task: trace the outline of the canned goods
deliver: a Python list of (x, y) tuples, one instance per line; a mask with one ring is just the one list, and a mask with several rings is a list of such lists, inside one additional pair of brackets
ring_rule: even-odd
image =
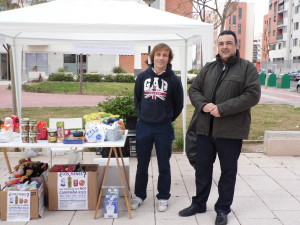
[(29, 132), (31, 132), (36, 133), (37, 131), (37, 121), (35, 120), (30, 120), (29, 123)]
[(21, 133), (28, 132), (29, 132), (29, 118), (22, 118), (21, 123)]
[(22, 132), (21, 134), (21, 138), (23, 143), (29, 143), (29, 133), (27, 132)]
[(55, 132), (58, 132), (54, 129), (49, 129), (48, 132), (48, 142), (51, 143), (56, 143), (57, 141), (57, 133)]
[(35, 132), (29, 132), (29, 143), (37, 143), (37, 133)]

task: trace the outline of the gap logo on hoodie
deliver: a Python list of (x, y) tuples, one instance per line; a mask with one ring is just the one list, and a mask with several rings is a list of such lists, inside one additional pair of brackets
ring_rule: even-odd
[[(168, 83), (162, 79), (161, 78), (159, 83), (159, 79), (158, 77), (154, 77), (153, 84), (151, 81), (151, 78), (146, 79), (144, 82), (144, 98), (146, 99), (151, 97), (154, 101), (155, 100), (158, 98), (164, 101), (165, 101), (167, 95)], [(152, 85), (150, 84), (152, 83)]]

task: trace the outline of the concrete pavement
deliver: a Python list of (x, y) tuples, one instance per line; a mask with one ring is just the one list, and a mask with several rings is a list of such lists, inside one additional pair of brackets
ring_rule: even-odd
[[(300, 225), (300, 157), (268, 157), (261, 153), (242, 153), (239, 160), (239, 164), (235, 196), (232, 206), (232, 213), (229, 214), (229, 225)], [(173, 154), (171, 160), (172, 181), (171, 192), (172, 195), (169, 202), (169, 211), (162, 213), (157, 211), (156, 189), (158, 172), (156, 158), (152, 157), (149, 168), (148, 197), (140, 208), (132, 212), (133, 219), (129, 219), (126, 209), (125, 200), (121, 197), (119, 207), (120, 211), (118, 219), (103, 219), (103, 200), (96, 220), (93, 219), (94, 211), (49, 211), (46, 209), (43, 217), (39, 219), (26, 222), (0, 222), (1, 224), (16, 225), (36, 225), (40, 224), (55, 225), (79, 225), (83, 224), (122, 225), (170, 225), (180, 225), (184, 224), (189, 225), (213, 225), (216, 217), (213, 206), (218, 196), (217, 189), (217, 185), (220, 173), (219, 163), (217, 159), (214, 168), (213, 184), (207, 206), (207, 212), (186, 218), (179, 217), (178, 212), (185, 207), (189, 206), (191, 202), (191, 197), (195, 194), (194, 169), (190, 166), (186, 157), (182, 154)], [(7, 179), (8, 173), (2, 152), (0, 154), (0, 183), (2, 184)], [(131, 190), (133, 190), (135, 177), (136, 165), (136, 158), (130, 158), (130, 182)], [(18, 160), (23, 157), (20, 152), (8, 152), (10, 161), (12, 166), (16, 165)], [(93, 152), (84, 152), (84, 163), (92, 163), (93, 158), (100, 157)], [(68, 160), (68, 154), (61, 156), (54, 156), (53, 160), (54, 164), (65, 164)], [(41, 154), (36, 158), (31, 159), (37, 161), (49, 162), (49, 157)]]

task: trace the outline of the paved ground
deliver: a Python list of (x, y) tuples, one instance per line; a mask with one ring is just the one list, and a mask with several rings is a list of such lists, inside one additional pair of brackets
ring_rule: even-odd
[[(22, 107), (56, 107), (79, 106), (96, 106), (99, 102), (103, 101), (107, 98), (103, 96), (77, 95), (72, 95), (50, 94), (38, 93), (22, 92)], [(293, 105), (296, 107), (300, 107), (300, 93), (295, 92), (295, 88), (288, 89), (268, 88), (266, 89), (262, 86), (262, 94), (260, 102), (262, 104), (286, 104)], [(3, 85), (2, 86), (0, 81), (0, 108), (12, 108), (12, 95), (11, 91), (6, 89), (7, 85)], [(2, 84), (7, 84), (3, 82), (2, 82)]]
[[(240, 157), (235, 196), (232, 208), (232, 213), (229, 214), (229, 225), (300, 225), (300, 157), (268, 157), (261, 153), (243, 153)], [(82, 224), (123, 225), (180, 225), (184, 224), (189, 225), (213, 225), (216, 215), (213, 209), (213, 206), (217, 198), (217, 183), (220, 175), (219, 162), (216, 161), (214, 169), (214, 180), (208, 202), (207, 213), (201, 214), (187, 218), (178, 217), (178, 211), (191, 204), (191, 197), (195, 194), (194, 173), (193, 169), (189, 164), (186, 156), (179, 154), (173, 154), (171, 159), (172, 181), (171, 194), (169, 210), (163, 213), (157, 212), (156, 207), (156, 203), (157, 165), (155, 157), (152, 157), (149, 169), (148, 198), (144, 202), (141, 208), (132, 212), (133, 217), (130, 221), (126, 210), (124, 197), (120, 198), (120, 211), (118, 219), (103, 219), (103, 200), (96, 220), (93, 219), (94, 211), (49, 211), (46, 209), (43, 217), (39, 219), (26, 222), (0, 222), (9, 225), (36, 225), (40, 224), (55, 225), (78, 225)], [(2, 153), (0, 153), (0, 183), (3, 184), (7, 177), (8, 173)], [(136, 158), (130, 158), (130, 185), (132, 191), (134, 185), (136, 166)], [(20, 152), (8, 152), (11, 165), (15, 165), (22, 156)], [(92, 163), (92, 158), (99, 157), (92, 152), (84, 152), (84, 163)], [(68, 159), (67, 153), (65, 156), (55, 156), (53, 160), (54, 164), (67, 163)], [(49, 162), (49, 157), (40, 154), (37, 158), (31, 160), (38, 161)]]

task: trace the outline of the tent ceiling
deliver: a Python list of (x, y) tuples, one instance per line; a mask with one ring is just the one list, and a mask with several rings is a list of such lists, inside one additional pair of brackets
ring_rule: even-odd
[(142, 42), (157, 41), (163, 41), (168, 40), (173, 42), (187, 40), (201, 36), (207, 38), (212, 38), (212, 25), (149, 7), (144, 5), (129, 1), (97, 0), (58, 0), (47, 3), (14, 10), (5, 11), (0, 13), (0, 34), (6, 42), (11, 42), (12, 38), (16, 37), (20, 42), (28, 44), (29, 40), (50, 41), (54, 40), (67, 41), (90, 41), (129, 42), (138, 44)]

